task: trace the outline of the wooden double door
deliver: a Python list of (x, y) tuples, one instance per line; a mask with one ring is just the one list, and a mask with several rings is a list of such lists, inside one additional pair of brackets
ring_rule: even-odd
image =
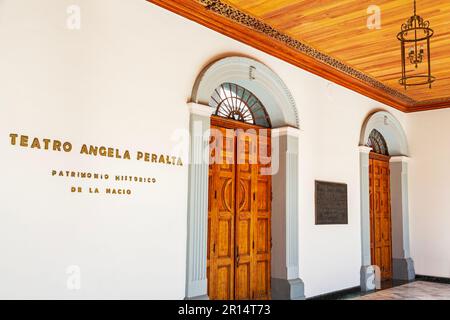
[(370, 183), (370, 210), (371, 232), (371, 249), (372, 265), (377, 265), (381, 270), (381, 276), (382, 280), (387, 280), (392, 279), (392, 233), (391, 210), (390, 183), (390, 178), (389, 157), (372, 153), (370, 155), (369, 179)]
[(248, 125), (240, 122), (213, 117), (211, 127), (212, 131), (210, 145), (211, 149), (209, 175), (208, 233), (207, 262), (208, 294), (210, 299), (229, 300), (270, 299), (271, 286), (270, 282), (271, 246), (271, 176), (263, 170), (270, 168), (270, 131), (266, 128), (262, 137), (262, 128)]

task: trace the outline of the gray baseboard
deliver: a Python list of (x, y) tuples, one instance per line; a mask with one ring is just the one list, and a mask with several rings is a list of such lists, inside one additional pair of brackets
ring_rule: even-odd
[(416, 281), (424, 281), (438, 283), (446, 284), (450, 284), (450, 278), (433, 276), (425, 275), (416, 275)]
[(348, 288), (323, 294), (307, 298), (307, 300), (338, 300), (345, 296), (354, 294), (357, 295), (361, 293), (361, 289), (359, 285), (354, 287)]
[(271, 286), (272, 288), (272, 300), (305, 300), (304, 288), (304, 284), (302, 280), (298, 278), (291, 280), (272, 278)]
[(411, 258), (401, 259), (395, 259), (394, 257), (393, 262), (393, 279), (396, 280), (412, 281), (416, 278), (414, 264), (413, 260)]

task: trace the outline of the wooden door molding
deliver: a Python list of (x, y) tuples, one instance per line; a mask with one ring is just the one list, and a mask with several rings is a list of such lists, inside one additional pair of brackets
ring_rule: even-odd
[(389, 163), (391, 158), (390, 156), (379, 154), (372, 152), (370, 152), (369, 157), (369, 159), (376, 160)]

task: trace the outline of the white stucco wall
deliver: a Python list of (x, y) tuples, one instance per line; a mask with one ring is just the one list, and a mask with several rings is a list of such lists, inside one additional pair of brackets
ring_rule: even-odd
[(412, 114), (408, 116), (410, 127), (409, 138), (412, 159), (409, 168), (411, 253), (415, 261), (416, 274), (450, 278), (450, 234), (449, 230), (450, 222), (450, 202), (449, 198), (450, 190), (450, 172), (449, 168), (450, 160), (450, 110), (446, 109)]
[[(170, 139), (175, 131), (188, 129), (188, 101), (197, 75), (209, 63), (219, 58), (232, 55), (244, 55), (265, 63), (281, 77), (291, 91), (298, 106), (302, 132), (300, 137), (299, 230), (300, 277), (304, 280), (307, 297), (359, 285), (360, 253), (359, 166), (358, 141), (363, 120), (373, 111), (383, 109), (393, 113), (410, 133), (404, 114), (327, 81), (141, 0), (5, 0), (0, 3), (0, 144), (2, 179), (0, 186), (0, 298), (148, 298), (181, 299), (185, 295), (187, 167), (161, 167), (139, 162), (104, 158), (85, 158), (75, 153), (62, 154), (11, 147), (8, 136), (11, 132), (69, 140), (77, 147), (83, 143), (168, 153), (180, 142)], [(71, 194), (67, 189), (71, 182), (50, 176), (52, 168), (100, 171), (158, 177), (159, 183), (153, 186), (133, 185), (134, 195), (127, 198)], [(315, 179), (347, 183), (349, 195), (349, 226), (314, 226), (314, 183)], [(81, 8), (81, 31), (66, 29), (67, 5), (78, 4)], [(70, 265), (81, 266), (82, 288), (77, 291), (68, 291), (66, 268)], [(423, 253), (414, 240), (412, 251), (420, 272), (422, 260), (414, 255)], [(420, 218), (415, 217), (413, 231), (420, 237)], [(424, 252), (435, 244), (430, 240), (427, 247), (422, 247)], [(411, 183), (422, 178), (417, 173)], [(422, 152), (420, 146), (412, 152)], [(418, 203), (413, 209), (422, 209)]]

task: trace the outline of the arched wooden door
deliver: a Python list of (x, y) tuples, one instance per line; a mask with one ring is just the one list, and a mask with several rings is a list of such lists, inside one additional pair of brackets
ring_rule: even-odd
[(209, 173), (208, 236), (208, 258), (207, 262), (208, 280), (208, 294), (211, 299), (231, 300), (236, 299), (270, 299), (271, 227), (271, 176), (263, 170), (270, 167), (271, 152), (270, 137), (270, 130), (236, 121), (216, 117), (212, 117), (211, 158)]
[(371, 232), (371, 249), (372, 265), (378, 266), (381, 270), (381, 274), (382, 280), (388, 280), (392, 279), (392, 234), (391, 211), (390, 182), (389, 156), (372, 153), (370, 155), (369, 179), (370, 187), (370, 210)]

